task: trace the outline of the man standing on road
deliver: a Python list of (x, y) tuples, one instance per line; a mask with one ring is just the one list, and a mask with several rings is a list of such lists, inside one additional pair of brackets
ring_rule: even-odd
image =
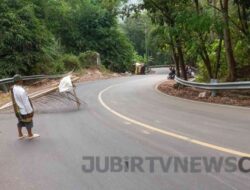
[[(14, 76), (14, 86), (11, 90), (11, 93), (12, 101), (15, 113), (18, 120), (18, 125), (17, 123), (19, 139), (22, 139), (27, 136), (28, 139), (32, 139), (41, 136), (38, 134), (33, 134), (32, 132), (33, 122), (33, 118), (34, 112), (32, 104), (25, 90), (22, 86), (23, 82), (21, 75), (18, 75), (18, 74)], [(22, 131), (22, 127), (26, 127), (28, 133), (28, 137), (27, 135), (23, 135)]]

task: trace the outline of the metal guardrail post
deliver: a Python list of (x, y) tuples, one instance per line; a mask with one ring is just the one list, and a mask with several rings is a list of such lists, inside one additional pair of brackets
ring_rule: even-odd
[[(211, 96), (214, 97), (216, 96), (217, 92), (217, 90), (213, 89), (211, 91)], [(216, 79), (211, 79), (210, 82), (212, 84), (217, 84), (218, 82), (218, 80)]]

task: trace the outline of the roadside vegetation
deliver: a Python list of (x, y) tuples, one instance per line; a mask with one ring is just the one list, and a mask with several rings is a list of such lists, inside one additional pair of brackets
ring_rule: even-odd
[(158, 38), (161, 43), (161, 48), (171, 55), (171, 61), (176, 67), (178, 75), (187, 80), (187, 75), (185, 69), (186, 65), (193, 66), (198, 68), (198, 81), (210, 81), (210, 79), (217, 79), (221, 81), (249, 80), (250, 76), (250, 30), (249, 26), (250, 22), (250, 1), (248, 0), (186, 0), (165, 1), (159, 0), (143, 0), (142, 3), (136, 6), (131, 5), (124, 8), (124, 12), (129, 15), (138, 13), (141, 10), (147, 10), (147, 13), (153, 22), (155, 30), (154, 33), (158, 35)]
[(12, 76), (17, 72), (24, 75), (39, 74), (52, 74), (65, 72), (73, 69), (79, 70), (91, 67), (93, 56), (98, 53), (101, 59), (101, 63), (108, 69), (117, 72), (133, 71), (133, 63), (141, 62), (151, 65), (167, 64), (175, 65), (178, 76), (187, 79), (186, 66), (191, 66), (197, 69), (197, 80), (207, 82), (213, 79), (224, 81), (250, 80), (250, 65), (249, 61), (250, 55), (250, 0), (178, 0), (174, 1), (166, 0), (141, 0), (135, 5), (131, 4), (126, 5), (127, 0), (33, 0), (0, 0), (0, 78)]
[(128, 38), (119, 30), (117, 16), (117, 11), (122, 1), (115, 1), (97, 0), (93, 1), (87, 0), (26, 0), (0, 0), (0, 78), (12, 76), (17, 72), (24, 75), (39, 74), (48, 74), (61, 73), (69, 70), (89, 67), (91, 63), (86, 63), (93, 53), (98, 52), (101, 58), (102, 64), (106, 66), (107, 68), (117, 72), (123, 72), (131, 68), (134, 50)]

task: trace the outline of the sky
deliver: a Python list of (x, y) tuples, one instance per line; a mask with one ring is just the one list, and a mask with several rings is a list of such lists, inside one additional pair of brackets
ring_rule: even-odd
[(130, 4), (134, 4), (140, 2), (140, 0), (129, 0), (128, 3)]
[[(127, 0), (129, 1), (125, 4), (137, 4), (141, 2), (143, 0)], [(123, 23), (123, 20), (119, 17), (118, 16), (118, 21), (121, 23)], [(123, 4), (123, 6), (124, 6), (124, 5)]]

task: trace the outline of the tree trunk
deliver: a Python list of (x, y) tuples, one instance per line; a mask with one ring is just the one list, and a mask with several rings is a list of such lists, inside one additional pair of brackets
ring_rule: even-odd
[(248, 27), (249, 29), (248, 24), (248, 17), (245, 5), (243, 3), (242, 8), (242, 16), (244, 27), (248, 35)]
[[(204, 40), (201, 32), (198, 32), (198, 34), (200, 41), (201, 45), (200, 46), (201, 50), (200, 54), (203, 61), (206, 67), (208, 74), (208, 75), (210, 79), (213, 78), (212, 72), (211, 63), (207, 50), (206, 46), (205, 45), (205, 40)], [(200, 15), (200, 11), (199, 4), (198, 0), (194, 0), (197, 14)]]
[(241, 10), (239, 2), (237, 4), (237, 10), (239, 19), (241, 26), (242, 30), (245, 31), (244, 27), (243, 18), (242, 20)]
[(236, 62), (234, 56), (232, 45), (231, 35), (230, 30), (229, 23), (228, 6), (228, 0), (224, 0), (224, 3), (222, 3), (222, 0), (221, 1), (221, 9), (223, 13), (224, 29), (224, 40), (226, 55), (227, 60), (229, 68), (229, 72), (228, 79), (230, 81), (235, 81), (236, 79)]
[(179, 59), (176, 53), (177, 52), (173, 52), (173, 57), (172, 55), (175, 64), (176, 72), (177, 77), (180, 77), (180, 72)]
[(220, 67), (221, 52), (222, 48), (222, 42), (223, 40), (221, 36), (220, 38), (219, 45), (217, 49), (216, 56), (216, 62), (215, 75), (215, 79), (219, 78), (218, 77), (218, 75)]
[(176, 73), (177, 77), (180, 77), (180, 71), (179, 60), (176, 50), (173, 40), (172, 36), (171, 38), (171, 42), (172, 54), (176, 69)]
[(184, 80), (187, 80), (187, 75), (185, 67), (184, 57), (181, 43), (179, 39), (176, 40), (177, 44), (177, 48), (179, 60), (179, 62), (181, 70), (181, 75)]
[(207, 52), (204, 52), (202, 49), (200, 52), (200, 55), (206, 67), (209, 78), (212, 79), (213, 78), (211, 66), (211, 62), (207, 54)]

